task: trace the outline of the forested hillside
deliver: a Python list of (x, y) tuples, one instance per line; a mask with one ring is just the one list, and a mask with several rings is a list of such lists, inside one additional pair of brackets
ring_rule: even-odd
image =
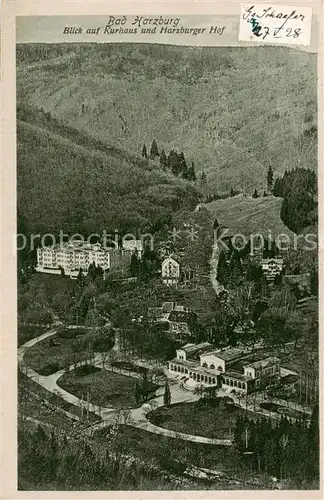
[(266, 188), (266, 173), (270, 163), (276, 176), (298, 166), (316, 169), (317, 161), (316, 144), (317, 140), (316, 55), (281, 47), (241, 47), (199, 48), (138, 44), (57, 44), (50, 45), (30, 44), (17, 46), (17, 88), (19, 101), (24, 100), (38, 108), (42, 107), (54, 117), (100, 140), (107, 145), (125, 150), (133, 154), (140, 154), (144, 143), (149, 147), (155, 138), (159, 150), (184, 152), (188, 166), (194, 162), (197, 173), (204, 171), (207, 176), (207, 184), (211, 193), (229, 192), (230, 188), (249, 191)]
[(318, 209), (317, 198), (317, 177), (314, 171), (307, 169), (294, 169), (291, 171), (286, 171), (282, 177), (276, 179), (274, 187), (274, 196), (283, 197), (283, 202), (281, 208), (281, 219), (290, 229), (296, 232), (311, 231), (317, 232)]
[(116, 229), (121, 232), (159, 228), (169, 222), (172, 213), (180, 208), (194, 208), (197, 202), (197, 193), (194, 184), (163, 171), (158, 163), (131, 155), (117, 148), (110, 148), (86, 135), (59, 123), (48, 114), (25, 107), (18, 107), (18, 167), (17, 178), (19, 222), (24, 224), (24, 232), (50, 232), (55, 234), (61, 229), (69, 233), (79, 232), (84, 235), (94, 232), (101, 232), (105, 229), (112, 232)]

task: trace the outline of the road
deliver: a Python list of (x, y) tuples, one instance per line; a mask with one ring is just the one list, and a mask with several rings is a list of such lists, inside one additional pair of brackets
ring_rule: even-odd
[(213, 242), (212, 253), (210, 261), (210, 279), (213, 287), (217, 295), (224, 290), (224, 287), (217, 280), (217, 269), (219, 254), (219, 250), (217, 242), (217, 240), (214, 233), (214, 238)]
[[(130, 410), (129, 417), (127, 424), (147, 431), (152, 433), (193, 442), (216, 445), (231, 446), (233, 442), (229, 439), (215, 439), (206, 437), (180, 433), (157, 426), (148, 421), (146, 417), (147, 412), (158, 407), (163, 405), (163, 395), (164, 389), (163, 387), (158, 390), (155, 398), (148, 403), (144, 403), (141, 407)], [(24, 360), (25, 353), (32, 347), (43, 340), (56, 334), (56, 329), (53, 329), (27, 342), (18, 349), (18, 362), (20, 370), (28, 377), (49, 391), (55, 394), (71, 404), (80, 408), (82, 407), (86, 409), (88, 405), (85, 401), (59, 387), (57, 383), (58, 379), (64, 374), (66, 370), (61, 370), (53, 374), (46, 376), (41, 375), (26, 364)], [(89, 403), (89, 410), (102, 418), (103, 422), (96, 425), (96, 428), (107, 426), (116, 423), (116, 419), (121, 413), (119, 409), (113, 408), (101, 407), (90, 402)], [(177, 380), (170, 380), (170, 385), (173, 403), (196, 401), (198, 397), (191, 392), (183, 390)], [(103, 366), (98, 355), (93, 362), (97, 365)], [(72, 370), (75, 366), (72, 366), (68, 369)], [(130, 375), (125, 370), (125, 375)]]

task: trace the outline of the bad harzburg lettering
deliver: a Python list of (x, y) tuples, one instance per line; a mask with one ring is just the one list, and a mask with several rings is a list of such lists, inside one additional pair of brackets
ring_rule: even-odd
[(179, 25), (180, 21), (180, 17), (165, 17), (161, 16), (157, 17), (150, 17), (136, 16), (129, 26), (129, 20), (124, 16), (119, 17), (110, 15), (108, 21), (101, 30), (101, 27), (84, 29), (79, 26), (65, 26), (63, 30), (63, 35), (79, 35), (83, 33), (97, 35), (102, 31), (104, 35), (145, 34), (178, 35), (191, 35), (195, 36), (208, 33), (212, 35), (223, 35), (226, 28), (225, 26), (210, 26), (209, 28), (191, 27), (186, 27)]

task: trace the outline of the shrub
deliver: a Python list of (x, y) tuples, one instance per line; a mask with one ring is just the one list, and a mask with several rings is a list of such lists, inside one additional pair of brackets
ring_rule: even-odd
[(45, 364), (39, 371), (40, 374), (46, 376), (55, 373), (61, 369), (61, 367), (59, 363), (57, 362), (52, 362)]
[(80, 376), (84, 376), (101, 371), (101, 369), (92, 365), (87, 365), (89, 364), (85, 365), (84, 365), (77, 367), (75, 371), (76, 375)]

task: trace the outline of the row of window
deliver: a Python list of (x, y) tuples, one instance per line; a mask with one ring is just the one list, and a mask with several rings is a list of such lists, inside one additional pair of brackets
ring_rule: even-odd
[(234, 380), (225, 378), (223, 381), (224, 384), (231, 387), (235, 387), (243, 389), (247, 388), (246, 387), (246, 385), (243, 381), (242, 383), (239, 381)]
[[(222, 372), (223, 370), (222, 366), (219, 365), (217, 368), (218, 371)], [(206, 362), (201, 365), (205, 368), (208, 368), (208, 364)], [(215, 365), (213, 364), (212, 363), (209, 367), (209, 369), (215, 369)]]
[(201, 382), (209, 384), (216, 384), (217, 382), (216, 378), (214, 377), (209, 376), (189, 371), (187, 368), (181, 367), (176, 365), (170, 364), (170, 371), (173, 371), (181, 373), (188, 374), (190, 379), (191, 378), (197, 382)]

